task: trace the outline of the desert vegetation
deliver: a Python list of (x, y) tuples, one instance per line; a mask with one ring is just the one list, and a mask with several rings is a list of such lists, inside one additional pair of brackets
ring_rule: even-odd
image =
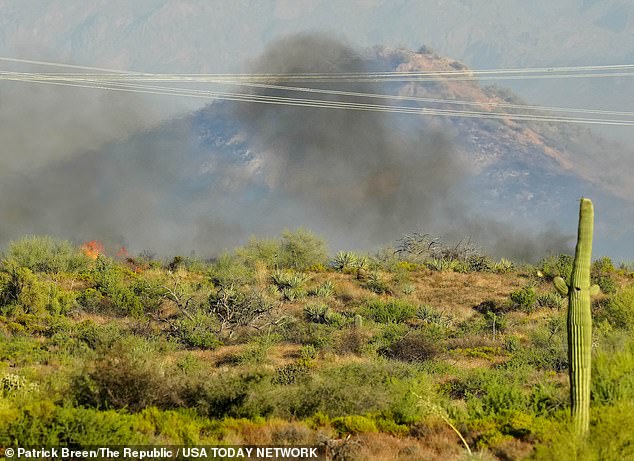
[(102, 249), (39, 236), (24, 237), (4, 248), (0, 270), (0, 445), (233, 444), (298, 444), (326, 446), (331, 460), (373, 459), (594, 460), (634, 458), (634, 336), (634, 273), (630, 264), (616, 267), (608, 257), (592, 261), (590, 281), (602, 289), (590, 304), (594, 326), (591, 342), (592, 372), (588, 437), (577, 444), (570, 420), (566, 318), (568, 299), (557, 291), (553, 280), (571, 281), (572, 255), (551, 255), (532, 265), (489, 258), (468, 241), (450, 245), (427, 235), (407, 235), (392, 247), (370, 254), (347, 252), (329, 254), (323, 240), (302, 228), (271, 239), (252, 239), (243, 246), (212, 260), (177, 256), (160, 260), (149, 254), (108, 256)]

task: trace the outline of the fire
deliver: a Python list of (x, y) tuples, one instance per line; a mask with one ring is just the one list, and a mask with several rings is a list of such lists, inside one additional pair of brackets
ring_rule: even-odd
[(102, 243), (96, 240), (86, 242), (81, 245), (81, 249), (83, 253), (91, 259), (96, 260), (99, 255), (104, 254), (104, 247)]
[(129, 254), (125, 246), (122, 246), (116, 254), (117, 257), (120, 258), (125, 259), (129, 259)]

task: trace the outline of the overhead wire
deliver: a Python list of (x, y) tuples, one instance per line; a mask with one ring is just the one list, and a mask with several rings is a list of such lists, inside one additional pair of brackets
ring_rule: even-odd
[(407, 114), (430, 115), (438, 115), (458, 117), (554, 122), (629, 126), (634, 126), (634, 120), (594, 119), (570, 117), (560, 117), (506, 113), (467, 111), (402, 106), (367, 104), (342, 101), (334, 101), (252, 94), (248, 93), (216, 92), (205, 90), (195, 90), (117, 82), (99, 82), (86, 79), (82, 83), (45, 80), (16, 78), (15, 81), (20, 81), (76, 87), (123, 91), (139, 93), (182, 96), (209, 99), (213, 99), (281, 105), (321, 108), (330, 108)]
[[(524, 110), (579, 113), (601, 115), (626, 116), (630, 117), (634, 116), (634, 112), (562, 107), (545, 106), (507, 103), (498, 101), (470, 101), (450, 99), (409, 96), (362, 92), (355, 92), (304, 87), (258, 83), (210, 80), (209, 83), (215, 83), (248, 87), (270, 89), (308, 93), (312, 93), (381, 99), (425, 102), (439, 104), (495, 107)], [(20, 73), (4, 72), (0, 71), (0, 80), (9, 79), (14, 80), (18, 75), (25, 78), (31, 77), (38, 79), (71, 81), (76, 80), (84, 81), (88, 78), (93, 81), (95, 74), (67, 74), (63, 76), (44, 74)], [(111, 82), (116, 80), (108, 79), (103, 82)]]
[[(0, 71), (0, 80), (7, 80), (98, 89), (124, 91), (153, 94), (180, 96), (309, 107), (332, 108), (414, 114), (439, 115), (459, 117), (500, 118), (519, 120), (633, 126), (634, 121), (621, 119), (589, 118), (509, 113), (458, 110), (434, 108), (372, 104), (267, 95), (189, 89), (135, 84), (130, 81), (143, 81), (150, 82), (165, 81), (186, 83), (201, 82), (299, 92), (380, 99), (412, 101), (439, 104), (496, 107), (519, 110), (562, 112), (633, 117), (633, 112), (526, 105), (486, 101), (467, 101), (409, 96), (300, 87), (234, 80), (219, 77), (245, 78), (254, 77), (279, 80), (279, 76), (286, 76), (290, 74), (151, 74), (32, 60), (0, 57), (0, 61), (7, 61), (33, 65), (44, 65), (97, 71), (103, 73), (33, 73)], [(607, 66), (583, 66), (552, 68), (496, 69), (477, 71), (464, 71), (471, 73), (533, 72), (605, 70), (610, 69), (614, 70), (634, 68), (634, 65), (611, 65)], [(300, 77), (361, 76), (391, 75), (414, 74), (411, 72), (395, 72), (385, 73), (368, 72), (364, 73), (314, 74), (293, 74)], [(442, 71), (434, 74), (439, 75), (453, 74), (457, 72)], [(417, 73), (431, 75), (435, 72)]]

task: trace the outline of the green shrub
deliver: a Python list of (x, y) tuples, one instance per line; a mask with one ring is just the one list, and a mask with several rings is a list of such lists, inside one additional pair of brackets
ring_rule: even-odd
[(346, 416), (335, 418), (330, 422), (340, 436), (349, 434), (372, 433), (378, 431), (375, 421), (366, 417), (357, 415), (350, 416)]
[(458, 266), (458, 261), (439, 258), (433, 258), (425, 263), (427, 267), (431, 270), (440, 272), (452, 270)]
[(95, 265), (92, 271), (92, 277), (95, 282), (97, 290), (104, 296), (109, 298), (102, 303), (119, 315), (128, 315), (139, 316), (143, 314), (144, 310), (140, 300), (125, 281), (125, 275), (124, 268), (118, 265), (111, 260), (100, 255), (95, 261)]
[(562, 277), (565, 281), (569, 281), (572, 271), (573, 256), (565, 254), (561, 254), (556, 256), (549, 256), (541, 260), (538, 267), (546, 280), (551, 281), (556, 277)]
[[(495, 264), (489, 257), (481, 255), (470, 255), (466, 260), (467, 265), (470, 272), (491, 272), (494, 268)], [(509, 270), (507, 265), (504, 263), (498, 268)]]
[(510, 369), (522, 368), (527, 366), (534, 367), (541, 370), (548, 371), (562, 372), (568, 369), (567, 343), (565, 325), (565, 321), (563, 317), (559, 316), (550, 320), (545, 328), (543, 327), (538, 328), (530, 335), (530, 339), (527, 344), (519, 345), (518, 349), (514, 352), (511, 357), (503, 366)]
[(105, 306), (104, 301), (104, 297), (101, 292), (93, 288), (88, 288), (82, 291), (77, 298), (77, 303), (87, 312), (96, 313), (102, 310)]
[(182, 317), (172, 322), (172, 333), (180, 343), (189, 348), (214, 349), (221, 344), (217, 333), (219, 329), (218, 321), (201, 311), (197, 311), (188, 317)]
[(43, 282), (29, 268), (12, 265), (9, 267), (5, 267), (0, 276), (0, 293), (2, 306), (8, 306), (10, 311), (14, 312), (16, 307), (20, 307), (24, 313), (43, 314), (46, 310), (49, 300), (50, 293), (53, 288), (52, 284)]
[(378, 352), (388, 358), (405, 362), (421, 362), (433, 359), (440, 351), (440, 345), (434, 337), (432, 337), (424, 331), (413, 331), (394, 341)]
[(349, 270), (353, 269), (357, 266), (358, 260), (357, 255), (352, 252), (347, 252), (339, 251), (335, 256), (331, 262), (330, 265), (334, 270), (343, 272)]
[(317, 350), (321, 350), (329, 348), (333, 342), (333, 327), (327, 324), (315, 323), (309, 323), (292, 318), (285, 323), (281, 329), (282, 338), (286, 341), (300, 344), (307, 347), (311, 347)]
[(153, 430), (147, 423), (134, 415), (112, 411), (98, 411), (91, 409), (79, 408), (57, 407), (47, 401), (30, 402), (19, 411), (16, 416), (7, 421), (0, 422), (0, 433), (5, 432), (8, 446), (103, 446), (136, 444), (141, 445), (151, 443)]
[(310, 290), (308, 294), (313, 296), (326, 298), (327, 297), (332, 297), (335, 292), (335, 287), (332, 281), (328, 280), (314, 289)]
[(223, 254), (214, 262), (210, 269), (209, 274), (210, 279), (213, 284), (220, 287), (239, 286), (244, 286), (254, 281), (254, 270), (242, 263), (240, 259), (231, 256), (227, 254)]
[(272, 382), (275, 384), (284, 385), (288, 385), (295, 384), (308, 375), (309, 369), (305, 363), (301, 362), (294, 362), (277, 368)]
[(565, 299), (560, 295), (556, 292), (548, 292), (548, 293), (537, 295), (536, 302), (537, 306), (547, 308), (555, 309), (559, 310), (563, 308), (565, 303)]
[(365, 284), (366, 288), (371, 291), (377, 294), (394, 294), (390, 286), (378, 272), (371, 272), (368, 276), (367, 280)]
[(493, 272), (502, 274), (510, 272), (514, 270), (515, 266), (513, 262), (507, 259), (503, 258), (502, 257), (499, 261), (494, 263), (492, 268)]
[(417, 311), (416, 307), (405, 301), (396, 299), (391, 301), (374, 300), (370, 301), (360, 309), (360, 314), (379, 323), (402, 323), (415, 317)]
[(83, 342), (89, 347), (94, 350), (108, 350), (118, 341), (122, 339), (124, 335), (124, 330), (122, 330), (120, 326), (114, 323), (98, 324), (88, 320), (74, 326), (77, 336), (77, 338)]
[(266, 362), (267, 358), (272, 347), (280, 341), (281, 337), (277, 334), (266, 333), (268, 334), (256, 336), (255, 340), (248, 343), (246, 348), (236, 357), (238, 363), (242, 365), (252, 364), (253, 365), (260, 365)]
[(436, 310), (428, 305), (422, 305), (417, 309), (416, 313), (416, 317), (423, 322), (428, 324), (432, 324), (448, 328), (452, 326), (454, 322), (454, 320), (452, 316)]
[(628, 287), (600, 304), (600, 308), (596, 315), (597, 320), (607, 320), (613, 327), (630, 330), (634, 330), (634, 287)]
[(537, 295), (535, 291), (534, 287), (529, 285), (517, 290), (512, 292), (509, 296), (511, 301), (513, 304), (515, 309), (528, 313), (532, 312), (535, 306), (537, 299)]
[(275, 409), (275, 396), (279, 394), (279, 387), (272, 385), (272, 376), (264, 371), (232, 371), (214, 374), (186, 389), (185, 398), (188, 405), (196, 408), (198, 413), (207, 417), (217, 419), (228, 417), (239, 418), (253, 418), (271, 416)]
[(301, 228), (295, 231), (286, 231), (282, 234), (280, 256), (280, 263), (281, 267), (299, 270), (306, 270), (313, 266), (324, 265), (328, 262), (326, 243), (310, 231)]
[(269, 315), (272, 311), (274, 306), (270, 299), (264, 293), (254, 289), (237, 288), (232, 286), (221, 287), (217, 292), (213, 292), (209, 297), (209, 312), (215, 319), (218, 323), (218, 334), (227, 332), (230, 336), (238, 327), (245, 326), (255, 326), (259, 320)]
[(592, 400), (602, 404), (617, 404), (623, 401), (634, 401), (634, 340), (625, 338), (615, 344), (608, 344), (594, 354), (592, 365), (592, 374), (591, 389)]
[(50, 357), (50, 353), (44, 348), (41, 342), (36, 339), (29, 336), (24, 336), (20, 335), (14, 336), (5, 336), (0, 331), (0, 361), (5, 361), (11, 366), (21, 366), (31, 364), (41, 363), (45, 361)]
[(260, 239), (252, 237), (246, 245), (235, 250), (235, 254), (241, 264), (253, 270), (258, 263), (263, 264), (266, 268), (271, 269), (278, 267), (280, 264), (281, 244), (278, 240), (272, 239)]
[(289, 270), (285, 270), (277, 269), (271, 275), (271, 280), (276, 287), (281, 290), (288, 288), (293, 289), (299, 289), (303, 287), (308, 278), (305, 274)]
[(616, 406), (595, 406), (590, 413), (590, 421), (591, 429), (585, 442), (578, 443), (567, 422), (567, 415), (562, 415), (548, 432), (546, 431), (542, 443), (537, 443), (533, 458), (542, 461), (583, 461), (606, 460), (625, 460), (634, 459), (634, 427), (631, 423), (631, 416), (634, 411), (634, 404), (630, 401), (625, 401)]
[(522, 384), (525, 374), (515, 370), (511, 372), (484, 370), (474, 370), (466, 374), (463, 378), (455, 380), (446, 385), (445, 389), (452, 398), (460, 398), (465, 400), (470, 417), (475, 419), (502, 414), (512, 411), (526, 411), (531, 405), (529, 393), (524, 391)]
[(154, 344), (137, 337), (130, 336), (119, 340), (111, 349), (103, 351), (94, 363), (87, 365), (87, 369), (76, 376), (72, 386), (76, 403), (80, 405), (104, 409), (109, 408), (121, 409), (125, 408), (131, 411), (138, 411), (149, 406), (169, 408), (179, 404), (178, 385), (172, 380), (173, 376), (168, 373), (164, 360), (159, 359), (158, 352)]
[(400, 424), (413, 422), (421, 417), (421, 409), (416, 405), (417, 399), (412, 391), (419, 395), (434, 396), (430, 380), (423, 374), (409, 365), (392, 362), (375, 362), (371, 363), (355, 363), (339, 366), (322, 368), (311, 373), (311, 379), (305, 381), (299, 386), (289, 386), (286, 393), (281, 395), (280, 409), (287, 408), (283, 411), (298, 418), (306, 418), (321, 412), (331, 418), (378, 413), (389, 415), (392, 420)]
[(67, 241), (59, 240), (54, 239), (48, 236), (28, 236), (20, 240), (11, 243), (7, 252), (7, 258), (15, 263), (20, 267), (27, 268), (34, 272), (58, 273), (61, 272), (78, 272), (88, 270), (90, 259), (83, 254), (80, 250)]

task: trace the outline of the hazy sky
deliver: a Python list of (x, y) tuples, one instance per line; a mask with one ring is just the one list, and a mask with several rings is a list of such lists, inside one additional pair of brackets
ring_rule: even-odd
[[(634, 63), (634, 2), (625, 0), (451, 0), (134, 0), (0, 0), (0, 56), (138, 71), (183, 73), (206, 72), (232, 72), (248, 70), (271, 42), (297, 32), (319, 32), (355, 49), (382, 46), (415, 50), (426, 44), (440, 54), (459, 60), (476, 69)], [(127, 96), (71, 90), (55, 91), (4, 82), (0, 84), (0, 139), (4, 149), (0, 157), (0, 180), (27, 184), (13, 176), (47, 168), (48, 164), (69, 159), (147, 129), (162, 120), (201, 107), (201, 102), (164, 96), (151, 97)], [(598, 79), (507, 81), (496, 83), (513, 88), (529, 103), (628, 111), (634, 111), (634, 77)], [(607, 138), (634, 144), (633, 128), (599, 129)], [(0, 70), (54, 70), (40, 67), (0, 63)], [(612, 168), (623, 159), (625, 171), (634, 161), (616, 152), (611, 160)], [(119, 166), (110, 164), (103, 168), (118, 171)], [(131, 211), (124, 219), (133, 220), (136, 213)], [(148, 175), (144, 182), (153, 183), (155, 178)], [(60, 199), (69, 209), (73, 203)], [(596, 168), (602, 168), (601, 159), (597, 159)], [(139, 195), (149, 193), (137, 187)], [(12, 213), (26, 212), (12, 207)], [(161, 203), (151, 203), (158, 211)], [(165, 158), (170, 168), (174, 162)]]

